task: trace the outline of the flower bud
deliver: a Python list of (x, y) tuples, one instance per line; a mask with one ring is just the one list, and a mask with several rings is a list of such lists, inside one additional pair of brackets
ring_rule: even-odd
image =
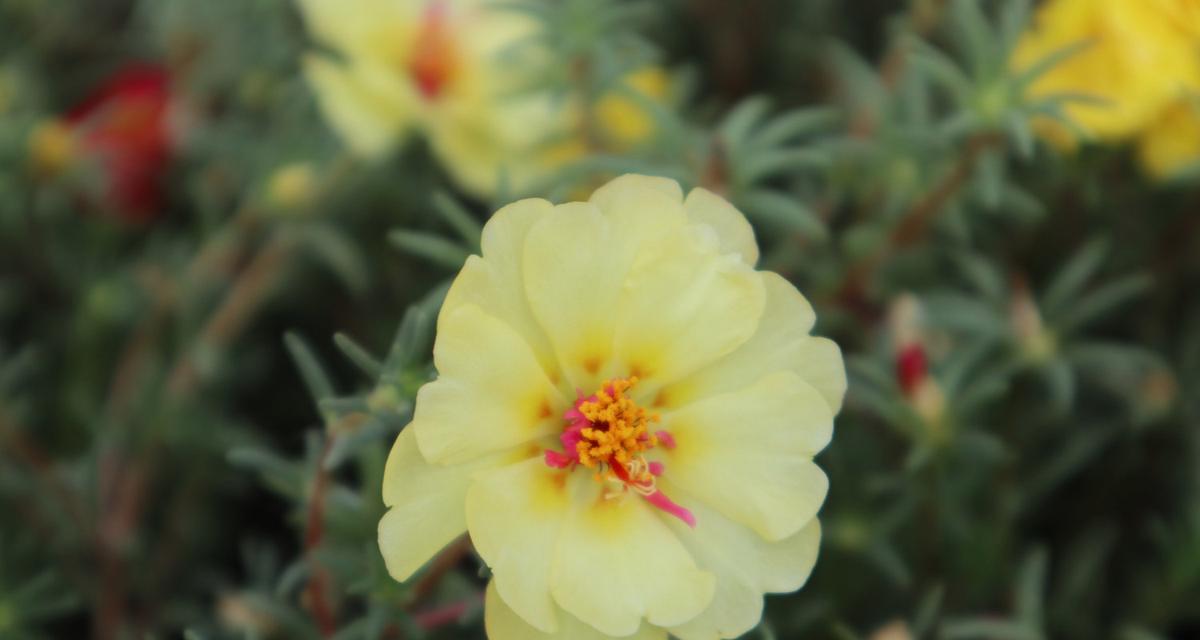
[(1037, 364), (1044, 363), (1053, 358), (1057, 350), (1057, 337), (1044, 326), (1040, 312), (1028, 289), (1021, 282), (1015, 286), (1010, 306), (1010, 321), (1021, 354), (1030, 362)]
[(60, 120), (54, 119), (44, 121), (35, 126), (28, 137), (28, 152), (32, 167), (37, 174), (43, 176), (54, 176), (63, 172), (72, 162), (76, 155), (76, 144), (74, 136), (70, 128)]
[(906, 622), (902, 620), (895, 620), (878, 629), (870, 636), (869, 640), (913, 640), (913, 636)]
[(294, 162), (285, 165), (276, 170), (268, 180), (267, 189), (267, 199), (272, 206), (280, 210), (289, 212), (302, 209), (311, 203), (316, 192), (317, 174), (313, 166), (306, 162)]

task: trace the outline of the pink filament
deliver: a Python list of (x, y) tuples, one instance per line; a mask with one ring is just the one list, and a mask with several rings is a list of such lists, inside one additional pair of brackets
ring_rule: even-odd
[(693, 514), (687, 509), (675, 503), (659, 489), (644, 497), (648, 502), (654, 506), (678, 518), (684, 522), (690, 527), (695, 528), (696, 524), (696, 520)]

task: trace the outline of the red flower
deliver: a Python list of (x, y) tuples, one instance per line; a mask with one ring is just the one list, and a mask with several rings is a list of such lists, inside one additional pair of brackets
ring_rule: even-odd
[(896, 359), (896, 372), (901, 388), (906, 395), (912, 397), (918, 387), (928, 374), (928, 365), (924, 348), (920, 344), (914, 343), (902, 348), (898, 353)]
[(174, 147), (174, 140), (168, 125), (168, 110), (170, 101), (169, 76), (164, 68), (151, 65), (131, 65), (120, 70), (84, 101), (68, 112), (65, 119), (75, 138), (78, 151), (83, 157), (101, 164), (106, 179), (103, 200), (125, 220), (133, 222), (145, 222), (157, 217), (161, 208), (162, 194), (161, 179)]

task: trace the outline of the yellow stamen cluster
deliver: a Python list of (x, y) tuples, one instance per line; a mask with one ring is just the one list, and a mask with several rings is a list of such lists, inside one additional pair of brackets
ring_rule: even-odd
[(640, 459), (639, 453), (657, 445), (657, 437), (649, 431), (649, 424), (659, 421), (659, 415), (647, 412), (625, 393), (638, 382), (636, 377), (625, 379), (617, 378), (606, 382), (596, 394), (596, 400), (580, 403), (579, 410), (595, 427), (581, 429), (582, 440), (576, 445), (580, 464), (593, 468), (611, 459), (630, 470), (631, 478), (636, 481), (649, 474), (643, 461), (631, 469), (629, 465)]

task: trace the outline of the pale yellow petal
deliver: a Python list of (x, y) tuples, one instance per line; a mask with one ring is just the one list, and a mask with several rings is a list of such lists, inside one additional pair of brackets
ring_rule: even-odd
[(582, 202), (557, 206), (554, 213), (539, 220), (530, 230), (525, 246), (524, 273), (525, 287), (533, 313), (554, 347), (562, 371), (570, 388), (593, 390), (607, 376), (613, 336), (614, 316), (630, 257), (614, 249), (619, 244), (618, 229), (593, 205)]
[(641, 195), (647, 192), (655, 193), (671, 202), (679, 203), (683, 201), (682, 189), (677, 181), (665, 177), (636, 174), (625, 174), (608, 182), (594, 191), (590, 201), (607, 213), (616, 213), (626, 205), (640, 206), (635, 202), (628, 202), (629, 196), (633, 194)]
[(506, 603), (531, 625), (544, 632), (554, 632), (560, 627), (549, 589), (550, 572), (553, 555), (550, 551), (556, 546), (569, 505), (565, 482), (567, 471), (549, 468), (539, 456), (520, 463), (480, 474), (472, 484), (466, 496), (467, 520), (472, 540), (479, 554), (492, 570), (493, 582)]
[(689, 221), (684, 208), (681, 188), (677, 182), (666, 178), (633, 174), (626, 174), (615, 179), (597, 189), (588, 200), (600, 210), (619, 232), (617, 236), (620, 246), (613, 249), (622, 251), (625, 255), (634, 256), (643, 251), (656, 251), (658, 246), (682, 236)]
[(557, 432), (561, 427), (561, 416), (568, 404), (548, 379), (529, 346), (519, 334), (506, 324), (473, 305), (465, 304), (451, 310), (441, 322), (434, 348), (434, 361), (440, 377), (420, 388), (417, 396), (413, 424), (422, 454), (433, 463), (444, 464), (463, 462), (489, 452), (510, 448)]
[(543, 156), (542, 149), (547, 141), (564, 133), (567, 127), (567, 118), (555, 97), (548, 92), (522, 91), (533, 80), (530, 70), (544, 66), (546, 54), (543, 47), (532, 44), (531, 37), (539, 26), (537, 21), (520, 12), (510, 11), (493, 3), (482, 2), (469, 6), (453, 5), (456, 61), (454, 71), (429, 112), (426, 131), (431, 147), (459, 185), (476, 196), (487, 197), (493, 196), (503, 182), (510, 192), (523, 193), (538, 179), (545, 177), (552, 167)]
[[(553, 633), (543, 632), (531, 626), (511, 609), (500, 596), (493, 581), (488, 587), (485, 606), (485, 627), (489, 640), (615, 640), (614, 636), (607, 635), (584, 623), (564, 611), (559, 610), (558, 614), (561, 621), (558, 631)], [(667, 640), (667, 631), (644, 624), (632, 635), (624, 636), (624, 640)]]
[(344, 53), (383, 55), (382, 46), (389, 42), (394, 46), (411, 43), (422, 9), (419, 2), (398, 2), (390, 0), (296, 0), (308, 30), (319, 41)]
[(504, 456), (484, 456), (466, 465), (444, 466), (431, 465), (420, 455), (411, 426), (404, 429), (397, 438), (386, 462), (382, 492), (384, 503), (390, 508), (380, 521), (378, 529), (378, 542), (389, 573), (398, 581), (406, 580), (439, 550), (466, 530), (464, 502), (472, 473), (499, 464)]
[(341, 64), (321, 55), (310, 55), (304, 59), (304, 72), (330, 125), (354, 153), (369, 158), (378, 157), (390, 151), (413, 123), (413, 108), (404, 100), (395, 95), (404, 91), (398, 85), (382, 91), (380, 87), (387, 84), (365, 68)]
[(528, 199), (505, 206), (495, 213), (482, 229), (482, 257), (470, 256), (447, 293), (439, 319), (448, 317), (449, 312), (465, 304), (473, 304), (512, 327), (528, 342), (542, 366), (553, 379), (557, 374), (557, 362), (549, 342), (529, 307), (525, 293), (522, 266), (525, 241), (530, 227), (539, 220), (553, 212), (554, 206), (546, 200)]
[(655, 387), (681, 378), (733, 351), (754, 333), (764, 308), (765, 292), (759, 275), (735, 255), (719, 255), (711, 228), (702, 225), (693, 227), (650, 249), (640, 252), (626, 279), (620, 301), (615, 311), (617, 323), (614, 346), (619, 369), (632, 373), (645, 381), (641, 387), (648, 393)]
[(644, 620), (656, 626), (678, 625), (699, 614), (711, 601), (714, 588), (713, 576), (699, 568), (657, 511), (636, 494), (627, 493), (606, 501), (594, 482), (583, 474), (574, 474), (571, 484), (580, 493), (573, 496), (575, 509), (568, 518), (556, 550), (551, 582), (554, 599), (565, 610), (604, 633), (615, 636), (627, 636), (637, 632)]
[[(481, 197), (491, 197), (503, 181), (514, 192), (526, 191), (533, 180), (545, 176), (549, 168), (542, 166), (540, 154), (543, 143), (556, 133), (555, 110), (548, 96), (539, 95), (517, 98), (500, 95), (458, 97), (448, 96), (440, 100), (436, 108), (431, 110), (426, 125), (426, 134), (435, 153), (443, 162), (458, 184), (471, 193)], [(539, 126), (530, 127), (529, 122), (538, 122)]]
[(827, 444), (832, 434), (832, 413), (818, 392), (792, 372), (778, 372), (738, 391), (702, 400), (663, 415), (663, 427), (673, 434), (677, 447), (662, 453), (671, 482), (733, 520), (751, 528), (768, 540), (779, 540), (794, 534), (815, 516), (827, 493), (827, 478), (810, 458)]
[(665, 406), (678, 407), (705, 397), (739, 389), (760, 380), (765, 375), (779, 371), (792, 371), (821, 393), (833, 414), (840, 410), (846, 387), (846, 376), (840, 349), (830, 340), (808, 335), (816, 319), (811, 304), (792, 285), (779, 275), (763, 271), (761, 275), (766, 293), (766, 304), (758, 326), (753, 336), (732, 353), (684, 380), (663, 390), (659, 401)]
[(761, 620), (764, 592), (788, 592), (799, 588), (807, 579), (815, 565), (820, 539), (820, 524), (815, 518), (795, 534), (778, 542), (767, 542), (751, 530), (728, 519), (664, 481), (662, 488), (691, 507), (697, 518), (697, 527), (693, 529), (680, 522), (671, 522), (672, 527), (699, 565), (716, 575), (716, 592), (710, 606), (698, 616), (670, 630), (682, 640), (712, 640), (718, 638), (735, 638), (752, 629)]
[(753, 229), (744, 215), (725, 199), (703, 188), (696, 188), (689, 193), (685, 201), (685, 208), (688, 216), (694, 222), (709, 225), (716, 231), (722, 251), (736, 253), (749, 265), (755, 265), (759, 257), (759, 251)]

